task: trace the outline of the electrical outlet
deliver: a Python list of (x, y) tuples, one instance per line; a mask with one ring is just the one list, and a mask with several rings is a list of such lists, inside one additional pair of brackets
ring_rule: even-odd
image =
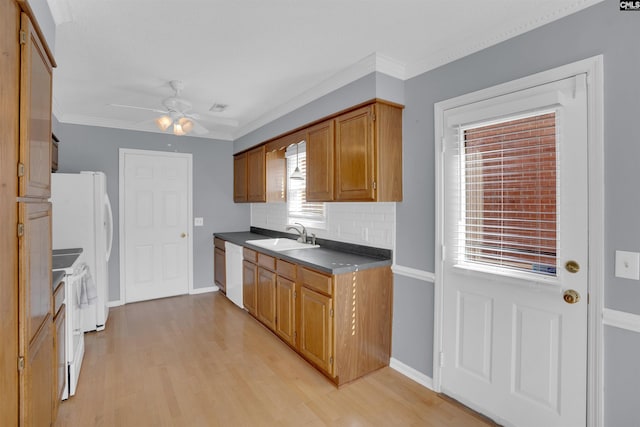
[(198, 217), (194, 218), (194, 226), (203, 226), (204, 222), (202, 217)]
[(634, 252), (616, 251), (615, 260), (615, 277), (624, 278), (634, 280), (640, 280), (640, 253)]

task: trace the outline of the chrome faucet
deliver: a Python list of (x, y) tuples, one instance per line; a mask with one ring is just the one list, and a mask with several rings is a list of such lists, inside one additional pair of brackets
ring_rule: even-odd
[[(307, 243), (307, 233), (306, 229), (303, 224), (297, 223), (293, 223), (296, 224), (291, 226), (287, 226), (286, 229), (287, 231), (292, 229), (296, 231), (299, 235), (297, 241), (303, 243)], [(295, 226), (296, 225), (299, 225), (301, 228), (301, 230), (299, 229)]]

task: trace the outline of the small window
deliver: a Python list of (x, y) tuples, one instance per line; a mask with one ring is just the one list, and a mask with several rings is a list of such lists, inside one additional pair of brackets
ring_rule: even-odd
[[(306, 143), (303, 141), (289, 147), (286, 152), (287, 166), (287, 205), (288, 223), (292, 224), (297, 222), (302, 224), (306, 227), (319, 228), (326, 228), (326, 216), (325, 203), (319, 202), (306, 202)], [(298, 180), (292, 177), (297, 167), (300, 172)]]
[(512, 118), (498, 122), (479, 124), (460, 129), (461, 163), (463, 174), (462, 227), (465, 242), (461, 245), (463, 261), (556, 276), (556, 217), (557, 213), (556, 202), (557, 177), (556, 172), (556, 112), (541, 112), (532, 116)]

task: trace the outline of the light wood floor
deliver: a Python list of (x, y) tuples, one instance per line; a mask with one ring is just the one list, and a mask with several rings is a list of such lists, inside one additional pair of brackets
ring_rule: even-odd
[(218, 293), (177, 297), (122, 306), (111, 310), (105, 332), (85, 334), (85, 355), (76, 395), (61, 404), (56, 426), (133, 426), (194, 426), (487, 426), (487, 421), (444, 399), (387, 367), (338, 389), (255, 320)]

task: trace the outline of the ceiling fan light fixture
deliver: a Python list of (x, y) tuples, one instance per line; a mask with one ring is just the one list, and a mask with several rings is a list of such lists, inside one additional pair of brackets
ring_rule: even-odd
[(164, 115), (155, 120), (156, 125), (163, 131), (166, 131), (173, 122), (173, 121), (170, 116)]
[(181, 124), (176, 122), (176, 123), (173, 124), (173, 131), (174, 135), (181, 136), (185, 135), (186, 133), (183, 128)]
[(193, 121), (187, 118), (183, 117), (178, 120), (178, 123), (184, 133), (189, 133), (193, 129), (194, 125)]

